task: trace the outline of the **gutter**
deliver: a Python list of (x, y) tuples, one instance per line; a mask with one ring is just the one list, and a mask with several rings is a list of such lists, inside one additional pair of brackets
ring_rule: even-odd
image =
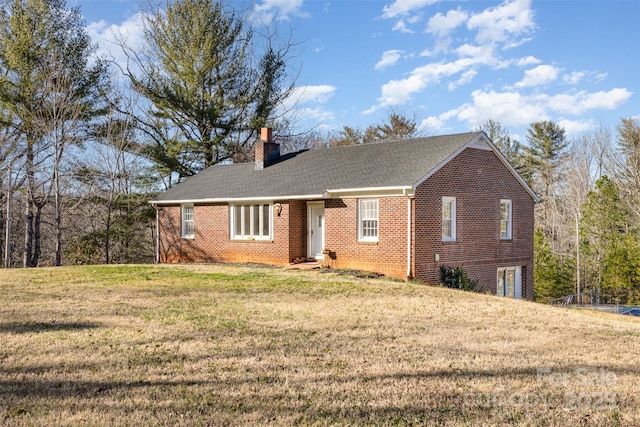
[(372, 187), (350, 188), (327, 189), (323, 195), (325, 199), (345, 197), (386, 197), (406, 195), (409, 192), (414, 190), (411, 186), (382, 186), (380, 187)]
[(317, 200), (344, 197), (356, 197), (360, 196), (373, 197), (406, 196), (409, 197), (413, 195), (414, 190), (412, 186), (389, 186), (387, 187), (373, 187), (351, 188), (329, 189), (322, 194), (292, 195), (273, 196), (263, 197), (239, 197), (190, 199), (158, 200), (150, 200), (149, 203), (155, 206), (164, 205), (172, 205), (190, 203), (223, 203), (246, 202), (270, 202), (276, 200)]
[(276, 200), (315, 200), (324, 198), (322, 194), (315, 195), (310, 195), (281, 196), (259, 197), (233, 198), (214, 198), (192, 199), (164, 200), (150, 200), (149, 203), (155, 206), (162, 205), (170, 205), (192, 203), (190, 204), (201, 203), (222, 203), (245, 202), (257, 202), (264, 201), (268, 202)]

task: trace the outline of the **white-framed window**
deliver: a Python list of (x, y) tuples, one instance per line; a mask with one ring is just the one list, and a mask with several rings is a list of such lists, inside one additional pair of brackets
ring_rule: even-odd
[(510, 267), (498, 268), (497, 273), (497, 295), (500, 296), (520, 299), (522, 296), (522, 267), (514, 266), (516, 267)]
[(186, 204), (181, 206), (181, 220), (182, 238), (194, 238), (195, 231), (194, 214), (194, 206), (191, 204)]
[(502, 199), (500, 202), (500, 240), (510, 240), (512, 237), (512, 201), (507, 199)]
[(456, 197), (442, 197), (442, 241), (456, 241)]
[(358, 223), (358, 241), (369, 241), (378, 242), (378, 199), (359, 199), (358, 204), (358, 214), (359, 218)]
[(245, 204), (241, 205), (230, 205), (230, 213), (231, 235), (232, 239), (247, 239), (266, 240), (271, 239), (273, 226), (272, 208), (272, 204)]

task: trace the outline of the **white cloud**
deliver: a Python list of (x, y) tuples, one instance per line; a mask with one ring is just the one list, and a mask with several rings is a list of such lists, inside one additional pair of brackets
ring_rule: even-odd
[(476, 41), (481, 44), (488, 43), (505, 42), (511, 47), (519, 44), (522, 40), (518, 40), (519, 37), (530, 33), (536, 28), (533, 18), (533, 13), (530, 0), (508, 0), (496, 7), (487, 9), (482, 12), (472, 15), (467, 22), (467, 27), (471, 30), (477, 30)]
[[(471, 81), (476, 76), (479, 67), (486, 66), (494, 69), (503, 69), (516, 64), (522, 66), (538, 64), (539, 60), (531, 56), (519, 59), (505, 59), (498, 55), (500, 51), (528, 40), (524, 37), (536, 30), (530, 0), (506, 0), (498, 6), (485, 9), (480, 12), (471, 14), (460, 9), (450, 10), (445, 13), (437, 13), (428, 20), (427, 32), (434, 34), (436, 38), (435, 43), (419, 55), (427, 57), (454, 52), (459, 59), (447, 62), (430, 63), (416, 68), (406, 77), (389, 81), (381, 86), (381, 95), (375, 108), (400, 105), (410, 101), (413, 94), (420, 92), (430, 85), (440, 83), (442, 79), (449, 78), (454, 80), (443, 82), (452, 90)], [(384, 17), (397, 17), (401, 19), (432, 3), (425, 0), (397, 1), (384, 8)], [(543, 75), (544, 68), (530, 70), (521, 83), (522, 87), (539, 83), (551, 78), (549, 74)], [(465, 38), (452, 37), (454, 32), (466, 23), (467, 30), (475, 32), (475, 42), (467, 43), (452, 47), (453, 43)]]
[(589, 93), (585, 91), (580, 91), (576, 93), (566, 94), (560, 94), (549, 97), (547, 105), (549, 109), (565, 114), (579, 115), (591, 110), (612, 110), (617, 108), (631, 97), (632, 92), (625, 88), (615, 88), (608, 91), (600, 91), (593, 93)]
[(404, 33), (413, 33), (413, 31), (407, 27), (404, 21), (405, 20), (398, 20), (394, 26), (392, 28), (393, 31), (398, 31)]
[(584, 72), (575, 72), (575, 71), (568, 74), (563, 75), (562, 79), (565, 83), (573, 85), (579, 84), (578, 83), (585, 77), (586, 73)]
[(434, 116), (430, 116), (420, 122), (418, 126), (418, 130), (422, 132), (435, 133), (439, 133), (444, 127), (445, 121), (439, 117)]
[(427, 32), (435, 34), (439, 37), (443, 37), (447, 36), (456, 28), (466, 21), (468, 17), (468, 13), (458, 9), (456, 10), (449, 10), (446, 15), (438, 13), (429, 19), (427, 27)]
[(560, 126), (565, 129), (567, 135), (577, 135), (584, 132), (594, 129), (597, 125), (593, 119), (589, 119), (587, 120), (560, 120), (556, 123)]
[(395, 64), (401, 57), (403, 51), (399, 50), (388, 50), (382, 53), (382, 57), (375, 66), (375, 70), (380, 70), (386, 68)]
[(539, 59), (532, 56), (526, 56), (528, 57), (521, 58), (516, 61), (516, 64), (521, 67), (540, 64), (538, 63), (542, 62)]
[(539, 86), (553, 81), (557, 79), (560, 70), (556, 67), (549, 65), (540, 65), (536, 67), (525, 71), (525, 75), (523, 79), (515, 84), (515, 87), (526, 87)]
[(457, 84), (463, 84), (473, 78), (476, 74), (475, 68), (480, 65), (486, 65), (499, 66), (500, 64), (490, 55), (485, 54), (474, 57), (463, 57), (451, 62), (445, 62), (443, 61), (431, 63), (416, 68), (410, 73), (409, 77), (397, 80), (390, 80), (381, 87), (381, 95), (378, 99), (379, 106), (384, 107), (401, 105), (409, 101), (414, 93), (420, 92), (430, 85), (440, 83), (442, 78), (451, 77), (461, 73), (464, 76), (458, 80)]
[(464, 70), (469, 66), (469, 60), (465, 59), (461, 59), (456, 61), (448, 63), (443, 62), (431, 63), (421, 67), (414, 69), (409, 77), (399, 80), (391, 80), (382, 86), (382, 92), (381, 96), (378, 100), (381, 106), (397, 106), (409, 101), (413, 93), (421, 91), (429, 85), (439, 82), (442, 76), (450, 76), (459, 73)]
[(454, 109), (448, 111), (434, 118), (430, 118), (432, 122), (440, 121), (443, 128), (446, 121), (453, 118), (466, 123), (469, 128), (475, 128), (490, 118), (496, 120), (506, 127), (525, 127), (533, 122), (543, 120), (555, 120), (569, 131), (576, 132), (583, 130), (588, 124), (592, 124), (590, 119), (575, 120), (565, 117), (557, 117), (562, 115), (577, 117), (589, 111), (608, 110), (617, 108), (631, 97), (632, 93), (625, 88), (616, 88), (609, 91), (566, 93), (551, 96), (539, 93), (525, 94), (515, 91), (508, 91), (502, 92), (478, 90), (473, 91), (471, 95), (472, 101)]
[(289, 98), (293, 104), (300, 105), (310, 103), (326, 103), (334, 94), (336, 90), (336, 87), (328, 85), (308, 85), (304, 86), (296, 87)]
[(422, 15), (418, 15), (420, 14), (412, 16), (406, 19), (411, 24), (415, 24), (419, 22), (423, 19)]
[(335, 119), (335, 114), (317, 105), (318, 104), (326, 104), (335, 93), (336, 87), (328, 85), (309, 85), (297, 87), (294, 90), (281, 106), (281, 114), (286, 114), (291, 121), (300, 124), (301, 128), (317, 126), (318, 123), (332, 123)]
[(436, 2), (438, 0), (397, 0), (390, 5), (385, 5), (383, 9), (383, 18), (394, 18), (398, 16), (406, 15)]
[(303, 121), (308, 123), (308, 125), (316, 126), (319, 124), (326, 124), (331, 123), (335, 121), (335, 115), (333, 112), (321, 109), (322, 108), (301, 108), (303, 109), (298, 109), (291, 115), (292, 121)]
[(86, 30), (93, 42), (98, 44), (96, 55), (101, 57), (105, 57), (112, 60), (122, 68), (126, 68), (127, 64), (127, 57), (121, 46), (123, 44), (135, 51), (143, 51), (146, 45), (144, 40), (143, 25), (144, 14), (140, 13), (136, 13), (120, 24), (109, 24), (103, 20), (87, 23)]
[(492, 45), (486, 44), (488, 45), (477, 46), (465, 44), (456, 49), (455, 52), (459, 57), (464, 58), (472, 58), (475, 62), (488, 65), (496, 65), (500, 62), (495, 58), (495, 47)]
[(597, 83), (599, 83), (603, 81), (607, 78), (608, 74), (609, 73), (603, 72), (605, 73), (598, 73), (594, 75), (594, 81)]
[(477, 74), (477, 71), (476, 71), (472, 69), (471, 70), (465, 71), (457, 81), (449, 83), (448, 86), (448, 90), (451, 91), (455, 90), (457, 87), (470, 83), (474, 78)]
[(309, 16), (307, 13), (302, 11), (303, 0), (263, 0), (262, 3), (257, 4), (254, 6), (253, 17), (254, 19), (269, 23), (275, 19), (280, 20), (288, 20), (291, 16), (295, 16), (305, 18)]
[(454, 110), (456, 116), (459, 120), (467, 122), (470, 127), (476, 127), (491, 117), (506, 126), (525, 126), (532, 122), (542, 120), (548, 120), (550, 118), (546, 111), (544, 100), (536, 95), (526, 96), (516, 92), (501, 92), (477, 90), (472, 92), (472, 97), (473, 103), (466, 104)]

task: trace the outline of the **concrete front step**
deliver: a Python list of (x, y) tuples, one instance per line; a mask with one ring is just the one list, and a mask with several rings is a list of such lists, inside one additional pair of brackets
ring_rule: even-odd
[(290, 263), (285, 266), (286, 271), (287, 270), (308, 270), (319, 269), (321, 268), (321, 264), (315, 261), (309, 261), (311, 262), (294, 263)]

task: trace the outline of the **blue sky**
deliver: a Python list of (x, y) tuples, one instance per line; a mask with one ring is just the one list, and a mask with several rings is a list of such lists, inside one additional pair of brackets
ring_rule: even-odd
[[(392, 110), (414, 118), (426, 135), (469, 131), (490, 118), (498, 121), (523, 143), (529, 123), (540, 120), (552, 120), (564, 126), (571, 137), (601, 125), (613, 129), (622, 117), (640, 117), (640, 0), (547, 0), (543, 1), (513, 0), (498, 1), (374, 0), (327, 1), (313, 0), (262, 0), (249, 6), (254, 18), (277, 20), (282, 28), (292, 29), (294, 40), (298, 42), (297, 54), (290, 64), (298, 73), (294, 107), (300, 128), (316, 127), (339, 131), (344, 125), (362, 127), (384, 121)], [(69, 6), (79, 5), (87, 22), (88, 31), (101, 46), (101, 51), (121, 59), (117, 48), (110, 43), (115, 32), (126, 36), (132, 45), (141, 41), (139, 7), (134, 0), (71, 0)]]

